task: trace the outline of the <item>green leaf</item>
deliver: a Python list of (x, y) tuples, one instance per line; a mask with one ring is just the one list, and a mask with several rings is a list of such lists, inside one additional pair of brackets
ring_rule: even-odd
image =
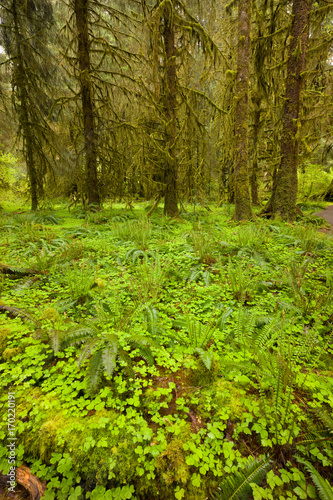
[(267, 470), (271, 467), (271, 461), (263, 456), (262, 459), (252, 458), (248, 459), (245, 463), (245, 466), (240, 470), (229, 476), (220, 484), (215, 496), (212, 497), (217, 500), (244, 500), (248, 498), (252, 495), (252, 490), (250, 483), (260, 484), (266, 474)]

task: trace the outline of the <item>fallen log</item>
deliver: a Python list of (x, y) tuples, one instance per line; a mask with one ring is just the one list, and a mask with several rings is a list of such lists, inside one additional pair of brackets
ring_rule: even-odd
[(41, 482), (38, 477), (32, 474), (30, 470), (27, 466), (22, 465), (16, 469), (16, 481), (28, 491), (29, 491), (32, 500), (40, 500), (43, 496), (46, 489), (46, 485)]

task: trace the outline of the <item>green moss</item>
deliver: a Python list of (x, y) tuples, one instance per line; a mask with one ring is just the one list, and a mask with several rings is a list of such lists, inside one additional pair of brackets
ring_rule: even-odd
[(138, 461), (139, 455), (135, 453), (135, 446), (133, 442), (133, 429), (118, 428), (117, 424), (118, 414), (113, 411), (101, 410), (92, 416), (78, 419), (71, 425), (66, 424), (67, 432), (62, 436), (66, 444), (66, 448), (70, 453), (78, 473), (83, 475), (89, 482), (95, 483), (106, 486), (108, 482), (114, 480), (116, 484), (127, 484), (131, 482), (136, 474), (136, 469), (139, 464)]
[(8, 337), (11, 332), (11, 331), (9, 328), (3, 327), (1, 328), (0, 329), (0, 355), (2, 355), (5, 350), (6, 350), (8, 341)]
[(179, 438), (175, 438), (168, 444), (166, 449), (159, 456), (157, 460), (157, 468), (160, 472), (163, 479), (166, 485), (169, 485), (175, 482), (181, 482), (182, 484), (186, 484), (190, 475), (189, 467), (186, 463), (186, 459), (183, 447), (184, 442)]
[(57, 441), (57, 437), (58, 433), (64, 426), (69, 424), (68, 419), (66, 420), (62, 415), (57, 415), (46, 421), (40, 428), (38, 433), (38, 437), (37, 444), (40, 458), (47, 462), (51, 459), (52, 452), (57, 452), (59, 447)]
[(3, 357), (5, 361), (10, 361), (12, 358), (21, 353), (24, 351), (24, 347), (16, 347), (14, 348), (7, 348), (3, 351), (2, 356)]
[(244, 411), (244, 409), (240, 401), (242, 394), (243, 390), (238, 388), (231, 382), (226, 380), (220, 379), (214, 386), (214, 394), (213, 399), (216, 406), (219, 409), (225, 410), (227, 406), (230, 410), (230, 415), (231, 419), (236, 419), (241, 417)]
[(45, 309), (40, 316), (40, 319), (43, 320), (49, 320), (54, 323), (55, 322), (59, 321), (60, 317), (58, 311), (51, 307), (49, 307)]
[(192, 369), (190, 377), (190, 384), (197, 386), (203, 386), (210, 385), (216, 381), (220, 372), (220, 366), (219, 362), (216, 357), (214, 357), (212, 363), (210, 370), (208, 370), (204, 364), (201, 359), (196, 359), (196, 368)]

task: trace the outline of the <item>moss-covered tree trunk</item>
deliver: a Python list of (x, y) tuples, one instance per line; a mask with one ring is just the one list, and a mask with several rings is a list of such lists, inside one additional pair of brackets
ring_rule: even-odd
[(32, 135), (33, 131), (28, 121), (28, 108), (25, 89), (24, 86), (26, 81), (22, 67), (18, 57), (16, 72), (17, 92), (20, 102), (19, 122), (22, 131), (23, 141), (23, 151), (25, 158), (30, 188), (31, 206), (31, 210), (34, 211), (38, 209), (38, 175), (33, 152), (34, 148)]
[(250, 58), (250, 41), (252, 0), (239, 0), (238, 7), (238, 43), (237, 66), (236, 89), (235, 122), (235, 145), (236, 149), (235, 168), (235, 175), (234, 179), (235, 185), (235, 212), (234, 216), (235, 220), (247, 220), (253, 216), (250, 197), (248, 169), (248, 128), (249, 106), (248, 102), (249, 86)]
[(88, 204), (93, 203), (99, 205), (100, 201), (98, 186), (97, 163), (97, 153), (96, 136), (94, 120), (93, 89), (91, 78), (90, 43), (89, 28), (89, 0), (74, 0), (74, 8), (78, 41), (78, 50), (77, 55), (80, 74), (79, 78), (82, 107), (84, 131), (86, 172), (86, 187), (88, 198)]
[(259, 168), (258, 155), (258, 141), (260, 124), (261, 110), (261, 101), (259, 97), (255, 101), (254, 121), (253, 128), (253, 152), (251, 173), (250, 178), (251, 194), (252, 206), (259, 206), (258, 183), (258, 172)]
[(173, 13), (170, 10), (170, 5), (167, 4), (164, 11), (164, 22), (163, 37), (165, 57), (164, 91), (165, 127), (165, 166), (164, 179), (165, 187), (164, 214), (176, 218), (179, 214), (178, 206), (177, 183), (177, 161), (175, 153), (176, 127), (176, 115), (177, 97), (176, 80), (177, 76), (176, 71), (176, 52)]
[(309, 36), (309, 18), (312, 2), (314, 0), (294, 0), (292, 13), (291, 38), (288, 57), (285, 96), (283, 112), (281, 148), (280, 153), (281, 159), (276, 175), (271, 198), (264, 212), (274, 217), (278, 216), (289, 221), (295, 220), (297, 213), (297, 200), (298, 182), (297, 177), (298, 157), (300, 141), (298, 130), (298, 120), (300, 105), (300, 100), (303, 83), (303, 78), (302, 74), (305, 70), (306, 66), (306, 54)]
[(33, 151), (34, 147), (31, 127), (29, 121), (28, 91), (27, 87), (28, 83), (26, 77), (23, 64), (21, 46), (23, 39), (20, 29), (20, 15), (18, 1), (13, 0), (11, 7), (12, 9), (14, 33), (14, 44), (16, 48), (15, 52), (16, 58), (13, 68), (13, 85), (14, 93), (17, 97), (17, 101), (15, 105), (17, 112), (19, 125), (22, 133), (23, 143), (23, 153), (25, 158), (30, 188), (31, 204), (31, 210), (34, 211), (38, 209), (38, 178)]

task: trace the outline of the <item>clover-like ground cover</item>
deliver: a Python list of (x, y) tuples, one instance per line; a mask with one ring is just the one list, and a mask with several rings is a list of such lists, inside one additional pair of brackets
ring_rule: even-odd
[(64, 500), (85, 499), (185, 499), (227, 498), (282, 499), (332, 498), (332, 439), (333, 377), (332, 364), (333, 283), (332, 260), (333, 241), (330, 235), (317, 230), (318, 218), (306, 217), (292, 225), (276, 221), (259, 220), (238, 225), (230, 220), (231, 208), (226, 205), (211, 212), (192, 208), (179, 219), (164, 218), (157, 209), (148, 220), (143, 204), (130, 211), (120, 205), (93, 214), (77, 210), (69, 214), (64, 206), (36, 214), (0, 213), (1, 290), (0, 305), (1, 444), (1, 473), (8, 474), (8, 392), (15, 394), (16, 465), (25, 464), (48, 486), (43, 498)]

